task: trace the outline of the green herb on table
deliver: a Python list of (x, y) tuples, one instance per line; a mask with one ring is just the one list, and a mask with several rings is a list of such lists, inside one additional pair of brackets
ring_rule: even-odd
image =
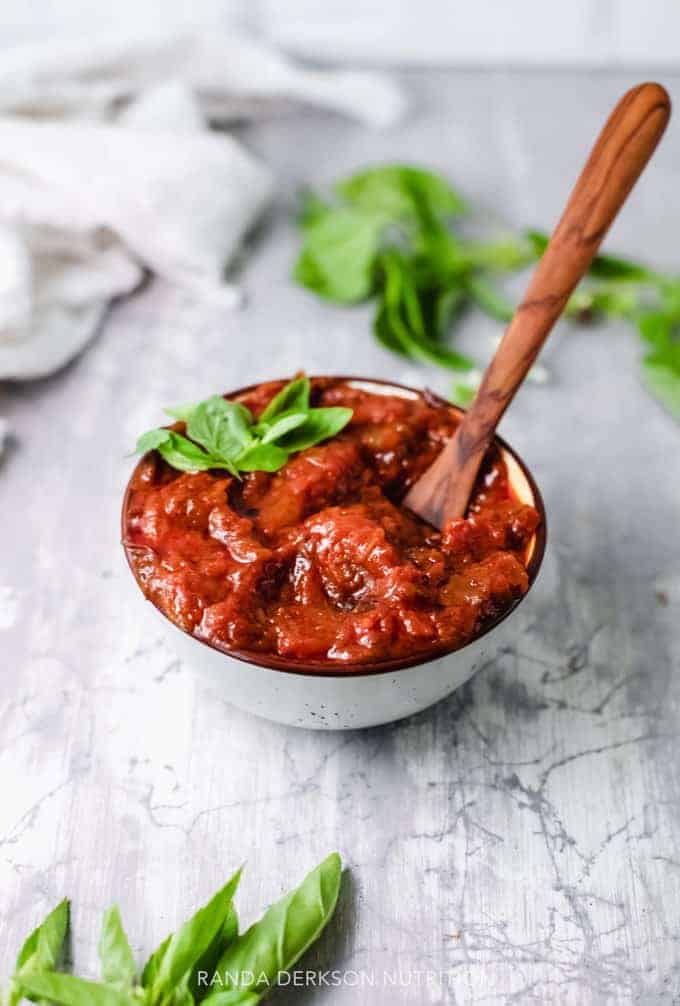
[[(516, 307), (503, 292), (498, 281), (538, 260), (545, 248), (548, 236), (536, 230), (491, 241), (473, 240), (463, 234), (459, 222), (468, 210), (463, 199), (441, 176), (420, 168), (395, 164), (368, 168), (337, 184), (332, 202), (310, 194), (304, 199), (300, 221), (304, 242), (293, 273), (298, 282), (326, 300), (345, 305), (375, 298), (374, 335), (387, 350), (418, 361), (459, 372), (452, 398), (463, 406), (471, 401), (479, 378), (476, 362), (452, 348), (450, 337), (462, 315), (474, 306), (501, 323), (508, 324)], [(680, 277), (665, 275), (629, 260), (604, 254), (595, 257), (587, 277), (572, 296), (565, 313), (576, 323), (620, 317), (635, 325), (646, 349), (642, 362), (642, 378), (647, 389), (680, 420)]]
[(215, 1006), (254, 1006), (298, 960), (317, 938), (333, 915), (338, 896), (342, 870), (339, 854), (333, 853), (311, 872), (299, 887), (271, 907), (262, 918), (240, 936), (233, 900), (240, 877), (239, 870), (211, 900), (159, 946), (139, 973), (116, 906), (105, 913), (99, 947), (102, 980), (85, 979), (57, 970), (68, 926), (68, 902), (64, 900), (26, 940), (17, 960), (9, 997), (9, 1006), (16, 1006), (25, 1000), (69, 1006), (195, 1006), (201, 1002)]
[(186, 435), (166, 428), (152, 429), (137, 440), (136, 452), (142, 454), (156, 449), (168, 464), (181, 471), (194, 472), (222, 468), (238, 478), (240, 472), (258, 471), (275, 472), (283, 466), (291, 454), (315, 445), (339, 433), (348, 423), (352, 415), (352, 409), (340, 407), (314, 408), (310, 406), (310, 380), (303, 376), (287, 384), (272, 400), (257, 421), (243, 404), (215, 396), (195, 405), (184, 405), (166, 410), (168, 414), (186, 424)]

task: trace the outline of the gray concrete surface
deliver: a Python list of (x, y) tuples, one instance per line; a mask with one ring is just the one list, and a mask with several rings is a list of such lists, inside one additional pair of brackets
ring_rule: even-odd
[[(241, 314), (213, 313), (154, 283), (112, 310), (100, 336), (80, 360), (52, 380), (0, 389), (0, 408), (17, 430), (17, 443), (2, 463), (0, 774), (0, 972), (8, 971), (22, 937), (63, 894), (73, 898), (76, 966), (94, 974), (100, 911), (117, 899), (140, 957), (244, 860), (248, 861), (239, 904), (246, 922), (331, 849), (339, 848), (348, 866), (338, 916), (306, 964), (349, 972), (349, 985), (278, 992), (275, 1003), (461, 1003), (668, 1004), (680, 1002), (680, 786), (678, 778), (680, 575), (680, 430), (642, 390), (637, 377), (638, 340), (623, 326), (561, 332), (545, 356), (551, 380), (523, 390), (502, 430), (530, 464), (545, 495), (550, 521), (549, 552), (540, 584), (516, 615), (516, 640), (457, 694), (416, 718), (384, 728), (340, 735), (299, 732), (252, 718), (221, 702), (177, 662), (131, 585), (118, 542), (118, 510), (136, 433), (161, 419), (160, 406), (306, 367), (309, 372), (350, 372), (422, 382), (446, 391), (449, 377), (388, 356), (368, 335), (368, 311), (326, 307), (288, 282), (297, 239), (286, 212), (286, 195), (301, 181), (325, 182), (367, 161), (397, 157), (423, 161), (449, 173), (473, 200), (514, 225), (551, 223), (610, 103), (632, 81), (627, 75), (407, 74), (415, 104), (411, 119), (385, 135), (311, 112), (252, 128), (243, 137), (280, 172), (283, 198), (248, 258), (241, 277), (250, 302)], [(678, 270), (680, 122), (676, 122), (609, 243)], [(488, 355), (495, 326), (476, 318), (467, 323), (465, 343)]]

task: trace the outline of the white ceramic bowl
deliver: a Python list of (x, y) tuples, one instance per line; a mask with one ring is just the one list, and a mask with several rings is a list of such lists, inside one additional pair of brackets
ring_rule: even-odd
[[(341, 730), (380, 725), (417, 713), (443, 698), (460, 686), (512, 636), (514, 623), (512, 615), (519, 601), (495, 621), (491, 623), (473, 640), (463, 647), (428, 658), (405, 658), (351, 666), (291, 661), (271, 654), (224, 651), (179, 629), (156, 609), (169, 635), (169, 641), (181, 660), (207, 678), (224, 699), (249, 712), (284, 724), (314, 729)], [(537, 577), (544, 553), (546, 538), (546, 519), (543, 501), (531, 475), (521, 459), (498, 437), (496, 443), (504, 459), (513, 488), (519, 499), (535, 507), (541, 516), (541, 522), (528, 551), (529, 591)], [(412, 389), (391, 383), (351, 378), (341, 378), (354, 385), (373, 392), (411, 397), (418, 393)], [(127, 491), (122, 509), (124, 522), (128, 496)]]

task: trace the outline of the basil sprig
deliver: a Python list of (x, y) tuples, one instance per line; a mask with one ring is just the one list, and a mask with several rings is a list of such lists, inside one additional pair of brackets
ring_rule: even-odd
[(152, 429), (137, 440), (136, 452), (143, 454), (156, 449), (168, 464), (181, 471), (194, 472), (222, 468), (238, 478), (240, 472), (258, 471), (275, 472), (286, 463), (290, 454), (303, 450), (336, 435), (346, 426), (352, 415), (352, 409), (340, 407), (314, 408), (310, 407), (310, 382), (308, 377), (300, 377), (287, 384), (271, 401), (257, 421), (248, 408), (241, 403), (227, 400), (217, 395), (195, 405), (183, 405), (165, 410), (169, 415), (186, 423), (186, 436), (165, 428)]
[[(422, 168), (397, 163), (365, 169), (336, 184), (333, 201), (310, 195), (305, 198), (300, 219), (304, 239), (294, 272), (296, 281), (326, 300), (348, 305), (374, 297), (376, 305), (373, 327), (375, 337), (386, 349), (409, 358), (459, 372), (452, 399), (465, 406), (473, 397), (481, 375), (474, 362), (451, 346), (450, 338), (460, 318), (469, 308), (477, 308), (504, 325), (512, 319), (515, 306), (498, 285), (504, 277), (525, 267), (543, 255), (548, 237), (536, 231), (508, 235), (502, 239), (480, 240), (468, 237), (458, 221), (469, 210), (460, 195), (443, 177)], [(680, 421), (680, 276), (663, 274), (632, 261), (605, 254), (594, 258), (587, 277), (567, 304), (566, 316), (576, 322), (622, 317), (637, 327), (645, 352), (641, 362), (643, 385)]]
[(69, 905), (64, 900), (26, 940), (17, 960), (8, 1006), (17, 1006), (26, 999), (66, 1006), (195, 1006), (204, 1002), (210, 1006), (253, 1006), (289, 971), (322, 931), (333, 914), (338, 897), (342, 868), (339, 854), (333, 853), (315, 868), (294, 891), (282, 898), (242, 935), (238, 934), (238, 920), (232, 901), (241, 876), (239, 870), (217, 894), (174, 933), (166, 938), (148, 960), (140, 976), (116, 906), (105, 913), (99, 946), (102, 980), (94, 981), (56, 970), (62, 951), (68, 925)]

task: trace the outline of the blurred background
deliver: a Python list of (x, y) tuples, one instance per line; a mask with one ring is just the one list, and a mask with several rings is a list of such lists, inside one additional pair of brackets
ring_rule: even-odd
[(576, 0), (558, 5), (529, 0), (466, 3), (461, 0), (422, 0), (416, 4), (403, 0), (321, 0), (200, 0), (190, 4), (182, 0), (123, 0), (117, 5), (75, 0), (18, 3), (8, 0), (3, 9), (3, 43), (8, 44), (96, 31), (107, 32), (128, 28), (141, 32), (174, 25), (197, 27), (202, 23), (235, 23), (286, 49), (315, 61), (356, 61), (369, 64), (495, 66), (521, 65), (545, 67), (556, 65), (582, 67), (635, 66), (677, 66), (680, 13), (674, 0), (648, 0), (643, 4), (628, 0)]
[[(351, 868), (337, 920), (309, 967), (443, 968), (450, 977), (428, 1002), (671, 1005), (680, 996), (680, 796), (677, 771), (680, 716), (680, 578), (678, 424), (680, 413), (680, 123), (676, 118), (605, 246), (664, 272), (662, 332), (639, 332), (636, 305), (608, 299), (599, 324), (561, 323), (500, 430), (531, 467), (547, 504), (550, 544), (541, 580), (517, 614), (517, 642), (490, 661), (461, 692), (410, 721), (341, 737), (292, 731), (239, 712), (217, 698), (168, 650), (131, 581), (119, 544), (119, 510), (136, 437), (163, 420), (163, 407), (296, 372), (372, 375), (452, 394), (455, 373), (389, 351), (371, 334), (375, 303), (331, 304), (291, 279), (303, 239), (295, 216), (301, 188), (330, 193), (334, 182), (372, 164), (408, 160), (442, 174), (468, 201), (472, 226), (489, 238), (552, 227), (606, 117), (627, 88), (652, 77), (680, 99), (680, 5), (674, 0), (473, 0), (117, 0), (4, 0), (0, 16), (0, 448), (3, 537), (0, 543), (0, 973), (9, 972), (25, 933), (66, 893), (73, 899), (75, 968), (93, 975), (101, 908), (118, 900), (140, 957), (213, 891), (238, 862), (250, 861), (240, 906), (247, 920), (334, 847)], [(463, 316), (454, 343), (482, 367), (498, 342), (503, 320), (475, 309)], [(392, 1006), (395, 991), (369, 988), (283, 994), (276, 1002)], [(526, 271), (501, 278), (512, 303), (526, 282)], [(398, 1002), (423, 1006), (422, 988), (400, 988)], [(640, 367), (663, 335), (662, 360)]]

